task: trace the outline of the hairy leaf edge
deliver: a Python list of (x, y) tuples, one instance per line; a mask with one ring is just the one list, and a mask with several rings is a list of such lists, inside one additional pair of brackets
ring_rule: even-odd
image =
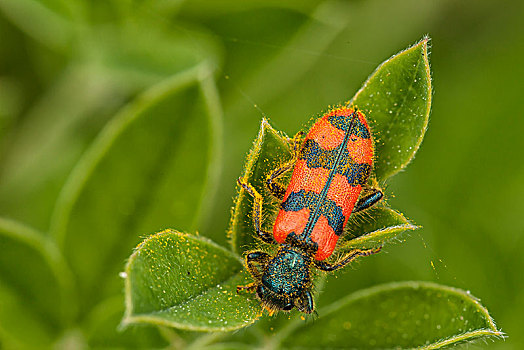
[[(385, 235), (389, 233), (398, 232), (397, 236), (406, 231), (412, 231), (421, 228), (421, 226), (417, 226), (410, 223), (406, 223), (406, 224), (391, 226), (381, 229), (370, 232), (356, 238), (348, 240), (345, 244), (340, 247), (340, 249), (347, 249), (355, 245), (361, 244), (371, 239), (380, 239), (380, 235)], [(388, 241), (395, 238), (396, 236), (381, 242), (385, 244), (387, 240)]]
[[(264, 135), (268, 133), (272, 133), (277, 137), (281, 139), (283, 143), (286, 143), (283, 133), (272, 127), (268, 120), (264, 117), (261, 122), (258, 134), (253, 143), (252, 147), (248, 153), (241, 178), (246, 182), (251, 174), (251, 173), (261, 151), (264, 140)], [(240, 218), (238, 213), (240, 209), (241, 203), (246, 195), (244, 189), (237, 185), (236, 187), (237, 195), (234, 201), (234, 205), (231, 209), (231, 217), (228, 230), (227, 235), (231, 249), (234, 253), (239, 254), (237, 247), (237, 232), (233, 232), (234, 227)]]
[[(429, 282), (421, 281), (405, 281), (403, 282), (395, 282), (383, 284), (368, 288), (359, 290), (333, 303), (322, 308), (318, 312), (321, 317), (325, 317), (338, 310), (346, 305), (365, 297), (397, 289), (411, 288), (416, 289), (423, 288), (440, 290), (446, 292), (450, 292), (476, 304), (478, 308), (490, 325), (491, 329), (481, 329), (464, 333), (440, 340), (432, 344), (428, 344), (420, 347), (417, 349), (437, 349), (461, 341), (471, 340), (483, 336), (491, 336), (503, 339), (505, 335), (502, 331), (498, 330), (494, 321), (485, 307), (481, 305), (478, 299), (461, 289)], [(280, 342), (303, 324), (302, 319), (295, 319), (274, 336), (275, 341)]]

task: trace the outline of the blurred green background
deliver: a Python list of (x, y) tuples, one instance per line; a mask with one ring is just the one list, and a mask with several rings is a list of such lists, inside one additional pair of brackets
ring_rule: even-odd
[[(428, 34), (432, 39), (431, 61), (434, 86), (433, 108), (426, 137), (413, 163), (388, 183), (387, 202), (423, 228), (371, 260), (358, 264), (358, 269), (328, 278), (324, 300), (383, 282), (403, 280), (428, 280), (469, 290), (486, 306), (508, 339), (486, 344), (491, 349), (524, 349), (524, 174), (522, 160), (524, 121), (522, 107), (524, 33), (522, 1), (385, 0), (357, 1), (160, 1), (0, 0), (0, 217), (14, 219), (44, 233), (48, 231), (55, 202), (71, 170), (98, 133), (117, 111), (146, 89), (179, 72), (208, 60), (214, 68), (222, 110), (222, 166), (215, 194), (198, 232), (225, 246), (225, 237), (236, 180), (264, 113), (276, 127), (291, 135), (329, 106), (349, 100), (380, 62)], [(146, 233), (138, 231), (135, 244)], [(188, 165), (178, 164), (181, 172)]]

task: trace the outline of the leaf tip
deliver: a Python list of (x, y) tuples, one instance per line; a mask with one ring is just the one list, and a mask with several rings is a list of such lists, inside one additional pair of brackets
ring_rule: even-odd
[(263, 118), (262, 116), (261, 124), (261, 128), (265, 128), (270, 127), (270, 124), (268, 119), (264, 116)]
[(428, 35), (430, 34), (425, 34), (417, 43), (412, 46), (408, 48), (408, 50), (412, 48), (421, 47), (423, 51), (427, 51), (431, 44), (431, 37)]

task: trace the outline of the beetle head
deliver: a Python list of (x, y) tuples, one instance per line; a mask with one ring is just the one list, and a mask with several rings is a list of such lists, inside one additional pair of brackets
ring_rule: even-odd
[(256, 291), (263, 304), (271, 313), (278, 310), (288, 311), (295, 307), (305, 313), (312, 313), (314, 308), (313, 301), (310, 290), (311, 286), (310, 275), (311, 256), (298, 249), (284, 246), (280, 248), (275, 256), (264, 266), (260, 281), (257, 287)]

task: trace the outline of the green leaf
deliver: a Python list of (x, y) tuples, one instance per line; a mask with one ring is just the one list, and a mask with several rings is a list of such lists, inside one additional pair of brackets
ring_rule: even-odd
[(503, 333), (499, 332), (487, 311), (476, 298), (461, 290), (426, 282), (402, 282), (382, 285), (357, 292), (320, 310), (318, 320), (306, 324), (297, 322), (294, 326), (303, 326), (296, 329), (289, 329), (277, 337), (286, 336), (283, 342), (284, 348), (339, 348), (372, 349), (396, 348), (403, 349), (423, 347), (428, 350), (480, 338), (501, 337)]
[(145, 93), (110, 122), (83, 157), (72, 173), (62, 191), (54, 212), (51, 231), (56, 238), (77, 277), (82, 300), (82, 308), (95, 304), (105, 295), (117, 295), (121, 289), (118, 274), (130, 250), (140, 242), (140, 235), (174, 225), (185, 230), (194, 230), (200, 225), (202, 210), (209, 204), (220, 159), (220, 148), (217, 143), (220, 130), (220, 110), (209, 67), (201, 64), (196, 68), (177, 75), (157, 85)]
[(0, 218), (0, 329), (16, 342), (30, 346), (42, 345), (50, 342), (56, 337), (71, 318), (71, 310), (76, 309), (71, 297), (71, 276), (63, 260), (55, 246), (40, 233), (33, 230), (16, 222)]
[(210, 331), (225, 331), (238, 329), (254, 322), (260, 310), (260, 304), (254, 297), (236, 293), (236, 286), (249, 283), (241, 261), (231, 253), (209, 241), (201, 238), (168, 230), (153, 235), (138, 246), (127, 264), (125, 288), (126, 296), (126, 314), (123, 321), (124, 325), (131, 323), (147, 323), (170, 326), (187, 330)]
[[(265, 184), (265, 177), (275, 168), (279, 165), (291, 159), (291, 153), (286, 139), (286, 135), (274, 129), (265, 118), (263, 118), (258, 135), (247, 157), (242, 178), (246, 182), (252, 184), (264, 198), (264, 203), (265, 217), (269, 218), (267, 226), (270, 226), (272, 216), (268, 214), (275, 211), (276, 207), (274, 198), (267, 192)], [(239, 190), (232, 213), (230, 225), (228, 233), (233, 251), (238, 254), (255, 247), (261, 241), (255, 240), (253, 224), (251, 218), (253, 198), (238, 186)]]
[(402, 170), (413, 158), (423, 139), (428, 123), (431, 105), (432, 90), (428, 52), (429, 38), (426, 37), (415, 45), (395, 55), (380, 65), (377, 69), (368, 79), (349, 103), (361, 109), (367, 115), (375, 140), (375, 156), (374, 171), (378, 180), (383, 181)]
[(372, 247), (381, 246), (386, 242), (396, 238), (405, 231), (414, 230), (419, 227), (414, 225), (400, 213), (386, 206), (379, 204), (363, 212), (354, 214), (351, 216), (345, 229), (345, 233), (338, 248), (341, 251), (364, 247), (368, 248)]

